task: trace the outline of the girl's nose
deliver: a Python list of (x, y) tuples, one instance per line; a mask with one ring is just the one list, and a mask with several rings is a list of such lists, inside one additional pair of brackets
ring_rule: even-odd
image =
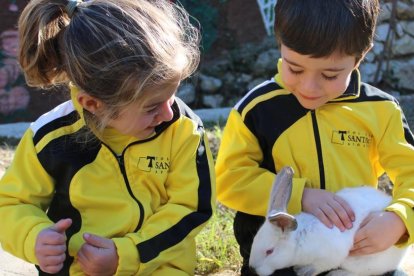
[(174, 101), (166, 101), (161, 105), (159, 113), (157, 117), (158, 120), (166, 122), (166, 121), (170, 121), (173, 117), (172, 102)]

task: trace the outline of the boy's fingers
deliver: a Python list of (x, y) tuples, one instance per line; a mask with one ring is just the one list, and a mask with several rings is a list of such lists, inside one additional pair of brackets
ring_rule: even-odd
[[(329, 204), (335, 213), (335, 215), (340, 222), (341, 227), (338, 227), (342, 230), (346, 230), (341, 228), (342, 226), (348, 228), (348, 229), (352, 228), (352, 221), (349, 215), (340, 203), (334, 200), (335, 201), (331, 201)], [(339, 221), (334, 221), (334, 224), (338, 226)]]
[(350, 220), (353, 221), (355, 220), (355, 214), (353, 210), (350, 206), (345, 200), (338, 196), (334, 195), (334, 200), (339, 203), (346, 212)]
[(323, 224), (329, 228), (331, 228), (333, 227), (332, 223), (329, 219), (325, 214), (322, 209), (318, 208), (315, 212), (314, 214)]
[(72, 222), (72, 220), (70, 219), (61, 219), (50, 228), (52, 230), (62, 234), (71, 226)]
[(346, 230), (345, 229), (345, 227), (340, 218), (333, 207), (328, 204), (326, 204), (322, 210), (329, 221), (342, 231)]

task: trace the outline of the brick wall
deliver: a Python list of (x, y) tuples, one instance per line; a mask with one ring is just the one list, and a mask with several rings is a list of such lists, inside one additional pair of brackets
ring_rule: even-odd
[(48, 110), (53, 106), (63, 101), (65, 97), (60, 91), (43, 91), (31, 88), (26, 85), (24, 78), (17, 61), (17, 52), (18, 44), (17, 23), (18, 17), (23, 7), (29, 2), (26, 0), (1, 0), (0, 3), (0, 123), (6, 123), (24, 121), (32, 121), (40, 115)]

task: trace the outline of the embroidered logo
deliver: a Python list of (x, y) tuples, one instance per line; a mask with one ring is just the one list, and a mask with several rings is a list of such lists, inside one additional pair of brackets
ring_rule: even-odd
[(372, 134), (360, 132), (359, 131), (341, 130), (334, 130), (332, 133), (331, 142), (334, 144), (342, 145), (346, 146), (367, 147), (368, 147), (372, 140)]
[(169, 158), (167, 157), (150, 156), (146, 156), (144, 157), (139, 157), (137, 167), (141, 170), (147, 172), (151, 172), (157, 174), (162, 174), (168, 172), (170, 164)]

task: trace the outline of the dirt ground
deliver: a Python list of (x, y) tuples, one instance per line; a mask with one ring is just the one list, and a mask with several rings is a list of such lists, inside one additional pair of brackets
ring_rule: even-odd
[[(0, 244), (0, 276), (28, 276), (37, 275), (37, 272), (34, 266), (15, 257), (9, 254), (2, 249)], [(13, 149), (5, 147), (0, 147), (0, 178), (4, 174), (5, 170), (10, 163), (13, 157)], [(414, 276), (414, 247), (411, 247), (409, 253), (406, 258), (403, 262), (401, 267), (407, 276)], [(225, 270), (211, 275), (218, 276), (230, 276), (237, 275), (234, 271)], [(0, 224), (0, 227), (7, 227), (5, 226)]]

